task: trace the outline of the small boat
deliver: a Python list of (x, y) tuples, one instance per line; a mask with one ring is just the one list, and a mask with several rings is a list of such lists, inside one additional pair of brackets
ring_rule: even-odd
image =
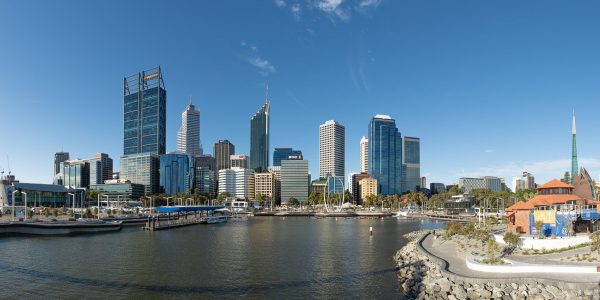
[(420, 212), (420, 208), (418, 206), (411, 203), (405, 208), (400, 209), (395, 215), (396, 217), (403, 218), (407, 218), (419, 213)]
[(212, 224), (223, 223), (227, 222), (227, 217), (225, 216), (209, 216), (207, 219), (207, 224)]

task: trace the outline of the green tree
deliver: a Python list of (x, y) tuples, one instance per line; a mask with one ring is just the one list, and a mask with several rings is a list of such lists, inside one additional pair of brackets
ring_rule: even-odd
[(289, 205), (292, 206), (296, 206), (300, 205), (300, 204), (299, 200), (293, 197), (291, 197), (288, 202)]
[(89, 190), (91, 191), (87, 192), (87, 200), (90, 201), (97, 201), (99, 193), (99, 191), (95, 190)]
[(371, 195), (367, 195), (364, 200), (363, 206), (369, 207), (375, 205), (377, 201), (377, 196), (372, 194)]
[(231, 196), (230, 195), (228, 192), (221, 192), (223, 193), (219, 193), (217, 197), (217, 200), (222, 201)]
[(310, 193), (308, 199), (308, 204), (312, 206), (316, 205), (318, 202), (318, 194), (314, 191)]

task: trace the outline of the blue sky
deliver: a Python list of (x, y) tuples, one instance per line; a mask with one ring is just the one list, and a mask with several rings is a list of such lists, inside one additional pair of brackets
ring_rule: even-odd
[(249, 119), (264, 102), (264, 83), (269, 82), (272, 106), (272, 147), (293, 147), (303, 150), (313, 175), (318, 174), (318, 127), (332, 118), (346, 126), (346, 172), (358, 170), (359, 140), (366, 133), (370, 117), (379, 113), (392, 115), (403, 135), (421, 137), (422, 174), (430, 181), (453, 183), (461, 176), (498, 175), (509, 179), (526, 170), (534, 173), (539, 183), (561, 175), (570, 168), (570, 118), (574, 107), (577, 114), (580, 165), (586, 166), (594, 177), (600, 175), (600, 141), (597, 137), (600, 85), (600, 3), (596, 1), (418, 1), (369, 0), (156, 1), (0, 1), (0, 97), (2, 128), (0, 132), (0, 166), (7, 168), (7, 154), (14, 174), (26, 182), (51, 182), (53, 152), (66, 150), (74, 157), (86, 158), (103, 151), (115, 159), (115, 168), (122, 153), (122, 77), (161, 64), (167, 89), (167, 148), (174, 151), (181, 113), (190, 96), (201, 111), (201, 138), (206, 152), (219, 139), (230, 139), (239, 153), (249, 154)]

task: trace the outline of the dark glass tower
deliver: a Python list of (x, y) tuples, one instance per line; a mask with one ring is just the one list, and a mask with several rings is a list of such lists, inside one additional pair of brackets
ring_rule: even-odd
[(266, 171), (269, 163), (269, 134), (270, 104), (268, 96), (265, 103), (261, 108), (251, 119), (251, 130), (250, 137), (251, 135), (250, 148), (250, 169), (254, 170), (258, 172)]
[(570, 184), (574, 184), (574, 180), (578, 175), (578, 170), (579, 172), (577, 157), (576, 136), (576, 123), (575, 114), (573, 111), (572, 128), (572, 158), (571, 171)]
[(273, 166), (281, 166), (281, 161), (290, 159), (290, 157), (293, 157), (293, 159), (297, 159), (302, 157), (302, 151), (300, 150), (295, 150), (291, 148), (276, 148), (274, 149), (273, 160)]
[(152, 69), (147, 70), (132, 76), (124, 78), (124, 155), (128, 155), (142, 153), (164, 154), (166, 147), (166, 94), (160, 66)]
[(377, 115), (370, 121), (368, 133), (369, 144), (368, 163), (368, 171), (369, 175), (378, 180), (378, 190), (380, 194), (386, 195), (401, 194), (402, 180), (402, 140), (401, 135), (396, 127), (395, 120), (386, 115)]

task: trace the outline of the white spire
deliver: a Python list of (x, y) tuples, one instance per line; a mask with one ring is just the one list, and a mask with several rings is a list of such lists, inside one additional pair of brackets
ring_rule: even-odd
[(573, 109), (573, 113), (572, 128), (572, 134), (575, 135), (576, 133), (576, 119), (574, 110)]

